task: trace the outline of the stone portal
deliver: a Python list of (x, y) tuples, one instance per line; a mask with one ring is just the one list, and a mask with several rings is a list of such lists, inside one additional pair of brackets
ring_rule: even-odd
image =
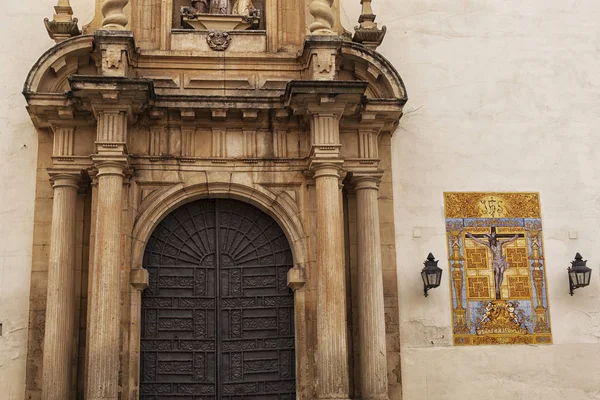
[(142, 297), (141, 368), (140, 399), (162, 400), (182, 396), (204, 396), (219, 399), (257, 398), (279, 400), (295, 399), (294, 310), (294, 296), (287, 283), (287, 274), (293, 265), (290, 247), (282, 230), (272, 218), (251, 206), (235, 200), (200, 200), (180, 207), (161, 222), (149, 240), (144, 257), (144, 267), (149, 271), (149, 285)]

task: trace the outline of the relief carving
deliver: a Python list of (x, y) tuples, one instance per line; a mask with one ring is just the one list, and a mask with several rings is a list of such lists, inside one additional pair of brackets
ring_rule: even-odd
[(120, 69), (122, 58), (122, 48), (108, 47), (105, 51), (104, 61), (106, 69)]
[(206, 40), (210, 48), (216, 51), (225, 51), (229, 46), (231, 42), (231, 36), (227, 32), (221, 31), (211, 31), (208, 35)]

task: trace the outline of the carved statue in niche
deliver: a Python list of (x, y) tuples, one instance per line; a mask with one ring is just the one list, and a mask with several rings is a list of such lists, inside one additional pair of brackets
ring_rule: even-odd
[(192, 7), (181, 7), (182, 26), (198, 30), (215, 30), (230, 31), (235, 30), (258, 29), (260, 25), (260, 11), (254, 7), (252, 0), (191, 0)]
[(188, 14), (202, 14), (225, 15), (235, 15), (248, 16), (256, 14), (257, 11), (254, 6), (251, 0), (236, 0), (231, 7), (231, 0), (191, 0), (192, 8), (184, 7), (185, 13)]
[(255, 9), (251, 0), (236, 0), (233, 7), (232, 12), (234, 14), (245, 16), (249, 16), (255, 13), (256, 13), (257, 10)]
[(211, 0), (210, 3), (209, 13), (211, 14), (215, 14), (222, 15), (231, 14), (230, 1), (228, 0)]
[(196, 13), (208, 13), (209, 9), (209, 3), (208, 5), (209, 0), (192, 0), (192, 4), (193, 12)]

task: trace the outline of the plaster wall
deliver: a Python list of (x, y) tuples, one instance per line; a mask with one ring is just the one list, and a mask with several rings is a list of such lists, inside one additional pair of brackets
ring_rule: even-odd
[[(37, 135), (25, 108), (26, 103), (21, 93), (27, 73), (39, 56), (55, 43), (46, 35), (43, 20), (44, 16), (51, 18), (56, 1), (46, 0), (20, 0), (5, 8), (0, 26), (0, 57), (2, 68), (0, 80), (0, 156), (2, 163), (0, 170), (0, 322), (2, 329), (0, 340), (0, 400), (23, 400), (25, 393), (25, 368), (27, 352), (27, 335), (32, 248), (37, 148)], [(82, 23), (91, 18), (93, 3), (88, 0), (70, 1)]]
[[(402, 122), (392, 141), (397, 256), (399, 288), (403, 400), (536, 399), (600, 400), (600, 255), (597, 250), (600, 239), (600, 137), (597, 132), (600, 121), (600, 52), (596, 41), (600, 34), (600, 3), (593, 0), (536, 0), (524, 1), (458, 0), (379, 0), (372, 3), (380, 24), (387, 25), (388, 35), (379, 51), (395, 65), (406, 83), (409, 99)], [(443, 196), (444, 191), (535, 191), (541, 195), (553, 346), (508, 346), (452, 347), (450, 291), (444, 221)], [(569, 296), (566, 269), (577, 251), (581, 252), (594, 270), (591, 287), (577, 290), (574, 297)], [(442, 285), (427, 298), (422, 296), (421, 263), (431, 251), (445, 268)], [(347, 30), (353, 27), (360, 11), (359, 1), (344, 0), (342, 20)], [(569, 232), (577, 232), (578, 239), (569, 239)]]

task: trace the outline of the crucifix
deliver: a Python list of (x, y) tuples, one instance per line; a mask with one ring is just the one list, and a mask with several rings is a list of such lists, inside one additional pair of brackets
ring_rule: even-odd
[[(494, 273), (494, 277), (497, 300), (501, 299), (501, 295), (500, 288), (503, 281), (505, 271), (510, 267), (507, 260), (502, 251), (504, 245), (514, 242), (519, 238), (525, 237), (525, 234), (496, 234), (496, 227), (491, 227), (491, 234), (475, 234), (467, 233), (466, 236), (478, 243), (488, 248), (492, 253), (492, 266)], [(506, 240), (500, 240), (504, 238)]]

